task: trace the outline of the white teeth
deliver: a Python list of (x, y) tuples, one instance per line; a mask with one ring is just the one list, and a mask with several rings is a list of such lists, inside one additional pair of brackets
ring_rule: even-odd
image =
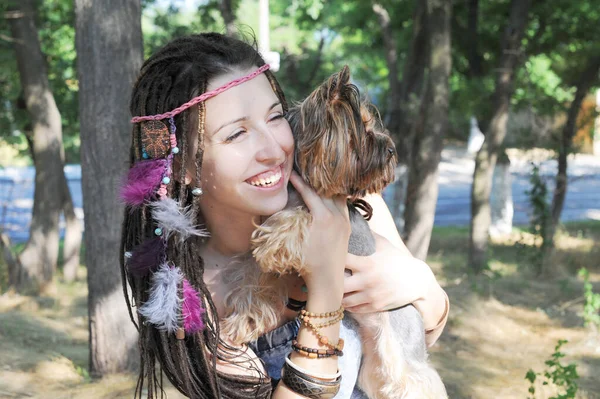
[(277, 173), (268, 177), (264, 179), (263, 178), (253, 181), (249, 182), (251, 185), (259, 187), (264, 186), (268, 186), (272, 185), (276, 183), (280, 180), (282, 175), (280, 171), (277, 172)]

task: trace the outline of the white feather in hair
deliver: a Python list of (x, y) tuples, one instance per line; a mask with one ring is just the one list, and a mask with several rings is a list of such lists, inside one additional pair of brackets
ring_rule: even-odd
[(159, 330), (174, 333), (180, 326), (182, 318), (180, 311), (180, 304), (181, 300), (178, 295), (178, 288), (183, 279), (183, 275), (179, 268), (170, 266), (164, 262), (153, 275), (149, 298), (138, 310), (141, 315), (149, 322), (155, 325)]
[(161, 200), (153, 202), (151, 205), (153, 209), (153, 217), (163, 231), (163, 235), (168, 238), (174, 233), (178, 233), (180, 240), (184, 240), (193, 235), (206, 237), (210, 235), (205, 229), (200, 229), (193, 225), (194, 217), (192, 207), (180, 208), (179, 203), (173, 199), (167, 197)]

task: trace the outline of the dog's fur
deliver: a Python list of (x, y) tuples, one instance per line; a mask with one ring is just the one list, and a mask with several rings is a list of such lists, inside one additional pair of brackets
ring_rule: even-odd
[[(375, 241), (364, 218), (352, 203), (369, 213), (370, 207), (359, 199), (368, 193), (379, 192), (392, 181), (396, 162), (394, 144), (387, 134), (380, 128), (375, 115), (366, 104), (361, 103), (358, 89), (350, 83), (350, 70), (345, 66), (339, 73), (335, 74), (301, 103), (289, 110), (288, 119), (295, 135), (296, 147), (295, 168), (303, 178), (318, 194), (330, 197), (337, 195), (348, 195), (352, 230), (349, 245), (349, 252), (356, 255), (367, 256), (375, 252)], [(274, 283), (278, 275), (292, 272), (305, 273), (303, 246), (312, 218), (297, 192), (290, 187), (290, 198), (285, 209), (268, 218), (254, 233), (252, 239), (254, 257), (262, 273), (255, 269), (242, 272), (235, 277), (236, 287), (225, 299), (228, 316), (222, 323), (222, 330), (238, 343), (251, 341), (277, 325), (275, 315), (284, 304), (279, 300), (283, 292)], [(394, 311), (365, 314), (345, 313), (359, 323), (363, 349), (363, 359), (359, 376), (359, 385), (369, 398), (380, 399), (400, 398), (438, 399), (448, 397), (438, 373), (428, 364), (423, 324), (420, 314), (412, 305)]]

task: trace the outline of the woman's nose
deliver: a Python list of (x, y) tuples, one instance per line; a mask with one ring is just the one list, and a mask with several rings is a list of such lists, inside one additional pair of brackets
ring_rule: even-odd
[(285, 159), (285, 152), (281, 144), (276, 138), (274, 134), (268, 129), (264, 129), (259, 132), (259, 149), (257, 153), (257, 160), (260, 162), (268, 162), (272, 161), (281, 162)]

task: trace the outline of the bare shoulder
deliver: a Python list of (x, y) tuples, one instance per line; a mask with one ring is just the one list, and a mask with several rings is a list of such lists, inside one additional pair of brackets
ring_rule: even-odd
[(386, 203), (380, 194), (367, 194), (364, 198), (371, 206), (373, 209), (373, 215), (369, 222), (370, 229), (375, 233), (385, 238), (396, 247), (407, 252), (409, 251), (404, 244), (397, 229), (391, 213)]

